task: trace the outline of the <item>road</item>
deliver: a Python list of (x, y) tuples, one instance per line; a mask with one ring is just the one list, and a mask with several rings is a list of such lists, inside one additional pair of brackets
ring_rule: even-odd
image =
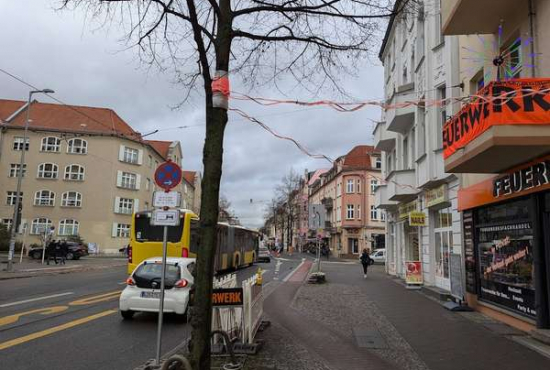
[[(0, 281), (0, 356), (3, 369), (17, 370), (30, 369), (65, 370), (91, 369), (96, 370), (131, 369), (154, 357), (157, 322), (157, 314), (137, 314), (133, 321), (123, 321), (118, 312), (118, 295), (123, 288), (126, 277), (125, 266), (112, 269)], [(253, 275), (260, 266), (264, 271), (264, 286), (275, 280), (283, 280), (300, 262), (300, 258), (288, 259), (281, 258), (268, 263), (260, 263), (237, 272), (238, 279), (243, 280)], [(190, 335), (190, 326), (167, 314), (163, 328), (163, 353), (170, 351)]]

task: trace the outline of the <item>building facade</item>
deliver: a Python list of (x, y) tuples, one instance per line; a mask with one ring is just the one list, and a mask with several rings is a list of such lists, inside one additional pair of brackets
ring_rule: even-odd
[(0, 186), (2, 190), (0, 202), (0, 220), (11, 228), (16, 197), (17, 180), (22, 149), (26, 151), (22, 185), (22, 211), (19, 239), (26, 244), (41, 243), (44, 230), (54, 228), (53, 238), (62, 239), (78, 235), (88, 243), (93, 243), (99, 252), (116, 252), (128, 243), (132, 212), (150, 208), (155, 187), (154, 172), (157, 166), (169, 158), (181, 165), (182, 154), (179, 142), (146, 141), (111, 109), (49, 104), (32, 101), (30, 113), (30, 123), (26, 143), (23, 138), (27, 109), (27, 102), (0, 100)]
[[(312, 177), (310, 186), (309, 205), (310, 210), (319, 208), (319, 214), (310, 214), (309, 228), (313, 231), (313, 236), (320, 235), (333, 254), (339, 256), (356, 258), (364, 248), (372, 250), (383, 241), (385, 212), (375, 208), (374, 199), (374, 191), (380, 183), (381, 161), (380, 154), (371, 146), (361, 145), (355, 147), (346, 155), (338, 158), (330, 169)], [(318, 221), (324, 219), (324, 225), (320, 225)]]
[[(467, 95), (484, 97), (484, 101), (474, 97), (444, 125), (442, 132), (445, 142), (445, 171), (462, 174), (463, 185), (458, 194), (458, 206), (463, 216), (466, 298), (470, 306), (521, 329), (550, 328), (550, 120), (548, 114), (550, 107), (550, 59), (543, 57), (550, 49), (550, 41), (546, 36), (550, 31), (550, 2), (542, 0), (499, 1), (498, 6), (490, 7), (489, 2), (464, 0), (445, 1), (442, 16), (443, 32), (471, 44), (469, 50), (461, 48), (460, 77)], [(472, 57), (472, 51), (485, 57), (476, 59)]]
[[(395, 6), (400, 12), (390, 20), (379, 56), (384, 66), (385, 100), (388, 105), (374, 131), (375, 148), (382, 152), (382, 176), (385, 184), (376, 189), (376, 207), (387, 211), (386, 252), (386, 266), (388, 273), (406, 278), (408, 265), (421, 267), (420, 278), (424, 285), (436, 287), (450, 294), (452, 279), (452, 263), (459, 264), (462, 260), (461, 216), (457, 207), (457, 194), (461, 177), (444, 171), (442, 129), (444, 123), (456, 108), (448, 99), (461, 94), (457, 67), (459, 47), (458, 37), (444, 37), (441, 33), (441, 0), (427, 0), (401, 7), (407, 2), (397, 1)], [(421, 102), (410, 105), (406, 102)], [(429, 104), (434, 101), (442, 103)]]
[(201, 177), (200, 172), (194, 171), (183, 171), (183, 177), (182, 181), (184, 181), (183, 186), (183, 205), (182, 203), (183, 208), (189, 209), (198, 215), (200, 215), (200, 211), (201, 183)]

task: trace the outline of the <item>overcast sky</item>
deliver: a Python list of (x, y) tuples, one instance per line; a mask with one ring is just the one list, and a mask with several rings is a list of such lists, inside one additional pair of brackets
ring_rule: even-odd
[[(184, 169), (202, 171), (202, 149), (204, 138), (204, 109), (200, 98), (191, 99), (178, 110), (170, 109), (183, 99), (184, 91), (172, 83), (171, 75), (145, 68), (137, 58), (135, 49), (127, 50), (120, 41), (124, 34), (115, 27), (99, 29), (93, 23), (86, 23), (83, 10), (55, 12), (56, 0), (0, 0), (0, 67), (38, 87), (55, 89), (56, 97), (68, 104), (112, 108), (135, 129), (143, 133), (184, 125), (198, 125), (185, 129), (161, 131), (147, 138), (159, 140), (177, 140), (181, 142), (184, 158)], [(292, 143), (275, 138), (259, 127), (231, 112), (225, 140), (222, 192), (232, 202), (232, 207), (245, 225), (256, 227), (262, 224), (265, 204), (273, 195), (273, 188), (291, 168), (298, 172), (330, 167), (329, 162), (310, 158), (301, 153)], [(339, 113), (327, 108), (307, 108), (295, 106), (262, 107), (250, 102), (231, 101), (231, 106), (240, 109), (257, 118), (281, 134), (295, 138), (312, 151), (334, 158), (346, 153), (356, 145), (372, 143), (373, 124), (368, 118), (377, 119), (381, 116), (378, 108), (370, 108), (353, 113)], [(345, 79), (343, 83), (349, 94), (359, 99), (379, 98), (383, 97), (383, 70), (374, 58), (372, 62), (362, 60), (362, 76)], [(0, 73), (0, 98), (25, 100), (28, 94), (28, 87)], [(257, 96), (277, 98), (282, 96), (273, 88), (263, 88), (253, 94)], [(307, 92), (295, 88), (292, 99), (311, 100)], [(239, 91), (239, 81), (231, 79), (232, 89)], [(39, 96), (39, 101), (52, 102), (46, 96)]]

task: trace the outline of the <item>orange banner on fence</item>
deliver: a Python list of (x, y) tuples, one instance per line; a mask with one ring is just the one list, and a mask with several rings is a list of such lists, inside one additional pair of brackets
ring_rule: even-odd
[(455, 115), (445, 123), (442, 134), (443, 138), (444, 158), (447, 158), (476, 138), (492, 126), (501, 125), (527, 125), (550, 124), (550, 118), (548, 114), (550, 107), (550, 79), (519, 79), (503, 82), (492, 82), (478, 92), (471, 102), (467, 104)]

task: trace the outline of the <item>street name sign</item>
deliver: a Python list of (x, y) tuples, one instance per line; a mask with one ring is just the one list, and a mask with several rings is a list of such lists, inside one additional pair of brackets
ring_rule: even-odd
[(152, 226), (178, 226), (180, 221), (179, 212), (178, 210), (154, 210), (152, 215), (151, 222)]
[(157, 185), (166, 191), (169, 191), (180, 183), (182, 179), (182, 169), (176, 162), (168, 161), (163, 163), (156, 169), (154, 178)]
[(166, 207), (171, 208), (176, 208), (180, 206), (181, 202), (181, 193), (174, 191), (167, 192), (163, 191), (155, 191), (153, 199), (153, 206), (156, 207), (162, 208)]

